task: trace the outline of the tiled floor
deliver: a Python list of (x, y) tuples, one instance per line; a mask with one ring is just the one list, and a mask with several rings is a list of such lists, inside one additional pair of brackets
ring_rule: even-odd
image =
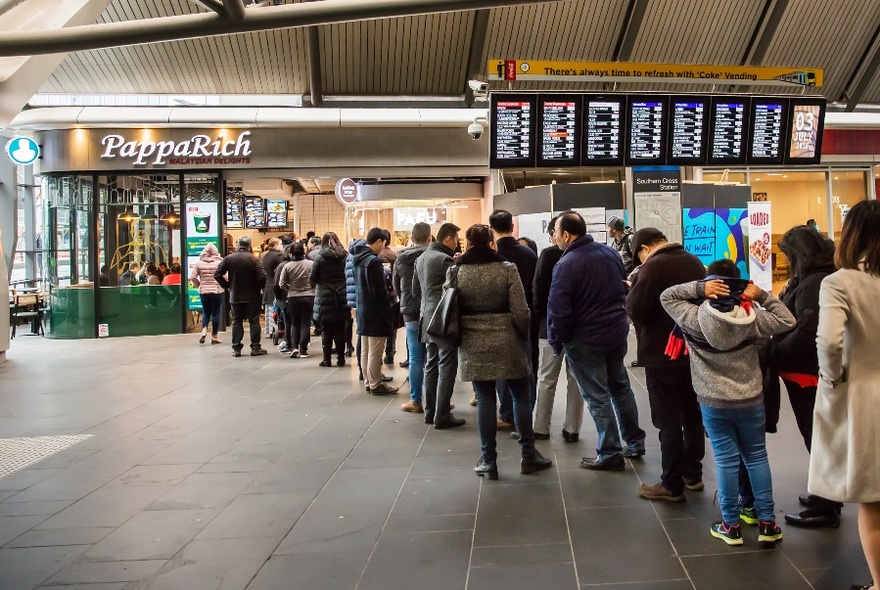
[[(869, 579), (857, 538), (855, 507), (846, 506), (839, 531), (804, 531), (784, 526), (785, 539), (776, 549), (762, 550), (747, 526), (745, 547), (729, 548), (708, 535), (709, 524), (718, 517), (711, 459), (707, 459), (706, 492), (689, 493), (686, 505), (653, 504), (637, 497), (638, 483), (656, 481), (660, 472), (656, 433), (650, 426), (642, 370), (631, 372), (644, 426), (649, 432), (649, 454), (620, 473), (592, 473), (579, 468), (579, 457), (590, 454), (596, 436), (588, 416), (579, 444), (565, 445), (559, 436), (564, 395), (559, 396), (552, 440), (537, 442), (556, 467), (536, 475), (518, 475), (518, 443), (499, 433), (499, 481), (481, 481), (470, 471), (480, 452), (468, 385), (458, 386), (456, 414), (469, 420), (464, 429), (434, 431), (418, 416), (398, 411), (406, 393), (390, 398), (364, 395), (354, 367), (321, 369), (316, 358), (292, 360), (280, 355), (232, 359), (229, 346), (199, 346), (194, 335), (57, 342), (35, 337), (15, 338), (6, 364), (0, 366), (0, 438), (92, 435), (0, 480), (0, 590), (37, 588), (310, 589), (519, 589), (614, 588), (622, 590), (750, 589), (842, 589)], [(805, 490), (807, 457), (789, 410), (785, 409), (779, 431), (769, 442), (778, 514), (797, 509), (797, 495)], [(388, 371), (402, 384), (406, 371), (396, 367)]]

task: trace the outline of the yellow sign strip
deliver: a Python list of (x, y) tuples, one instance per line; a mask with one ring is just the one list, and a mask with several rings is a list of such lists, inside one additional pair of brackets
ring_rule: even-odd
[(489, 79), (500, 80), (553, 80), (628, 82), (700, 83), (715, 84), (799, 86), (821, 87), (823, 80), (823, 70), (814, 68), (798, 68), (710, 65), (652, 63), (508, 60), (493, 59), (488, 62)]

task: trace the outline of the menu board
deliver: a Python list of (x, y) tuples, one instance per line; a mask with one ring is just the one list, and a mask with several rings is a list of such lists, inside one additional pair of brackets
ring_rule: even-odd
[(584, 102), (584, 117), (583, 150), (582, 163), (587, 166), (592, 165), (619, 166), (623, 164), (622, 134), (625, 108), (625, 97), (618, 95), (603, 96), (599, 95), (588, 95)]
[(287, 215), (287, 200), (266, 199), (266, 206), (267, 215), (266, 220), (266, 226), (271, 229), (286, 228), (288, 224)]
[(537, 121), (536, 110), (536, 95), (497, 94), (492, 96), (491, 111), (490, 166), (493, 168), (532, 167), (536, 164), (536, 156), (534, 148), (535, 129)]
[(670, 141), (668, 163), (679, 165), (696, 165), (705, 164), (707, 152), (706, 134), (708, 127), (708, 97), (702, 96), (680, 96), (671, 98), (670, 109)]
[(537, 166), (577, 166), (580, 162), (580, 152), (579, 135), (581, 111), (581, 98), (576, 95), (540, 95), (539, 100), (540, 121), (538, 127), (540, 131), (540, 142)]
[(266, 224), (266, 214), (265, 201), (259, 197), (245, 197), (244, 201), (245, 205), (245, 227), (251, 229), (258, 229), (265, 228)]
[(244, 229), (243, 202), (241, 198), (228, 196), (226, 199), (225, 209), (226, 213), (226, 227), (229, 229)]
[(790, 105), (790, 119), (788, 147), (785, 157), (786, 163), (795, 164), (818, 164), (820, 160), (822, 140), (824, 129), (824, 120), (826, 103), (824, 99), (806, 99), (792, 98)]
[(713, 96), (711, 115), (709, 140), (709, 164), (719, 164), (740, 165), (745, 163), (746, 130), (748, 126), (748, 120), (749, 98), (742, 96)]
[(665, 149), (666, 135), (664, 127), (665, 115), (668, 102), (667, 97), (658, 95), (646, 95), (642, 96), (629, 96), (627, 105), (628, 121), (628, 128), (626, 163), (630, 165), (659, 164), (665, 163)]
[(782, 98), (772, 98), (770, 99), (753, 99), (751, 110), (751, 120), (750, 139), (748, 155), (748, 163), (759, 164), (782, 164), (784, 154), (782, 144), (785, 137), (787, 106), (787, 100)]

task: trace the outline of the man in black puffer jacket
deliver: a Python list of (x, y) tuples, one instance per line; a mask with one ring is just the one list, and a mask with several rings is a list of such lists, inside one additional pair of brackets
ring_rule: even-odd
[(244, 334), (243, 321), (248, 318), (250, 330), (251, 356), (266, 355), (267, 351), (261, 348), (260, 341), (261, 336), (259, 319), (261, 310), (262, 290), (266, 282), (266, 275), (262, 264), (253, 254), (251, 248), (251, 237), (243, 236), (238, 239), (238, 250), (230, 254), (221, 261), (215, 272), (214, 277), (223, 288), (230, 290), (230, 301), (233, 315), (232, 338), (233, 356), (240, 357), (243, 346), (242, 342)]

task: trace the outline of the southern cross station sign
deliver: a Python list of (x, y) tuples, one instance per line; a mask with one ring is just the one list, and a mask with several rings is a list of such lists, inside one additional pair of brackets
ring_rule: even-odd
[(145, 166), (149, 164), (156, 166), (168, 164), (176, 165), (199, 164), (203, 165), (214, 164), (249, 163), (252, 152), (249, 139), (250, 131), (243, 131), (237, 138), (228, 140), (221, 137), (215, 140), (204, 134), (195, 135), (189, 140), (180, 142), (170, 141), (127, 141), (124, 136), (116, 134), (107, 135), (100, 141), (105, 148), (102, 159), (123, 158), (134, 158), (133, 166)]

